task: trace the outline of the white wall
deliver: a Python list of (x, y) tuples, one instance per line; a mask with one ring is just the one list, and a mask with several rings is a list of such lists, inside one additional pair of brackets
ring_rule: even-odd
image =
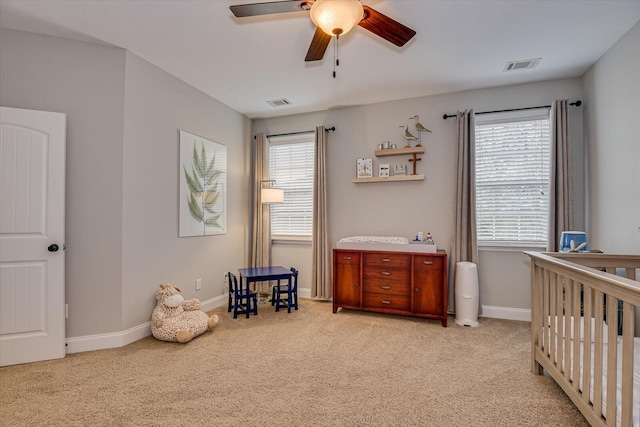
[[(226, 272), (245, 266), (248, 249), (248, 197), (243, 189), (248, 188), (248, 150), (245, 156), (246, 143), (249, 139), (249, 119), (131, 53), (126, 53), (126, 78), (123, 165), (123, 254), (122, 262), (123, 324), (125, 329), (147, 322), (155, 303), (154, 295), (159, 284), (171, 281), (180, 285), (184, 298), (198, 298), (203, 301), (222, 295), (227, 289), (223, 279)], [(178, 211), (180, 174), (178, 152), (178, 129), (184, 130), (227, 146), (227, 234), (214, 236), (178, 238)], [(202, 279), (202, 290), (195, 292), (195, 279)]]
[[(249, 217), (248, 212), (249, 199), (244, 190), (248, 187), (248, 146), (250, 123), (246, 117), (122, 49), (3, 29), (0, 34), (0, 101), (5, 106), (63, 112), (67, 114), (66, 301), (70, 306), (65, 335), (77, 345), (77, 341), (98, 342), (82, 347), (88, 349), (119, 344), (118, 336), (149, 321), (159, 283), (171, 281), (183, 286), (185, 298), (197, 297), (204, 301), (218, 298), (222, 301), (224, 272), (246, 265)], [(228, 186), (227, 235), (178, 238), (178, 182), (179, 166), (178, 129), (183, 129), (226, 145), (228, 150)], [(203, 290), (195, 292), (195, 278), (202, 278)]]
[(588, 149), (589, 169), (589, 199), (588, 203), (590, 248), (597, 247), (608, 253), (640, 254), (640, 133), (638, 129), (638, 119), (640, 115), (640, 25), (639, 22), (605, 54), (584, 76), (585, 120), (585, 137)]
[(66, 302), (70, 305), (66, 331), (68, 337), (117, 331), (122, 327), (121, 262), (122, 258), (122, 177), (125, 51), (121, 49), (16, 31), (0, 29), (0, 101), (3, 106), (62, 112), (67, 114), (66, 206)]
[[(443, 120), (441, 115), (472, 107), (478, 111), (548, 105), (555, 99), (568, 98), (574, 101), (582, 96), (581, 80), (577, 78), (464, 92), (335, 109), (323, 112), (258, 120), (253, 122), (253, 132), (271, 134), (310, 130), (318, 125), (335, 126), (337, 131), (329, 133), (327, 149), (330, 239), (332, 243), (345, 236), (363, 234), (413, 236), (419, 231), (430, 231), (439, 247), (449, 252), (453, 231), (456, 126), (454, 119)], [(388, 140), (401, 146), (405, 144), (399, 125), (413, 123), (407, 118), (419, 114), (421, 123), (434, 132), (422, 135), (426, 152), (416, 170), (426, 176), (426, 181), (353, 184), (352, 179), (355, 175), (355, 159), (359, 157), (373, 157), (375, 172), (380, 163), (405, 164), (411, 167), (406, 158), (395, 157), (375, 158), (373, 154), (376, 144)], [(481, 301), (483, 305), (528, 309), (530, 302), (528, 258), (523, 253), (482, 251), (479, 262)], [(582, 109), (571, 107), (571, 129), (574, 146), (574, 171), (576, 211), (576, 228), (584, 228), (583, 146), (582, 141)], [(278, 247), (278, 260), (288, 265), (286, 248)], [(294, 258), (295, 246), (290, 246), (289, 255)]]

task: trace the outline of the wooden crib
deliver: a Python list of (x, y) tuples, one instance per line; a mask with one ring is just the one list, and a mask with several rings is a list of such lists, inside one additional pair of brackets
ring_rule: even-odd
[[(634, 338), (636, 311), (640, 305), (640, 283), (636, 278), (636, 269), (640, 269), (640, 255), (614, 255), (595, 253), (541, 253), (527, 252), (531, 259), (532, 309), (532, 371), (540, 376), (544, 370), (555, 380), (593, 426), (640, 426), (640, 338)], [(614, 371), (617, 375), (606, 375)]]

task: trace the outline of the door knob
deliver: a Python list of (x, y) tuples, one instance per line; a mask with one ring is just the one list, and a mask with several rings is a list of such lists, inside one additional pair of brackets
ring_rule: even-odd
[(56, 244), (52, 244), (47, 248), (49, 252), (57, 252), (59, 250), (59, 246)]

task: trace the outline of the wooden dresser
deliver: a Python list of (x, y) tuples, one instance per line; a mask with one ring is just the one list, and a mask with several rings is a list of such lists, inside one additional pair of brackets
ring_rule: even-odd
[(339, 308), (369, 311), (441, 320), (443, 327), (447, 327), (447, 253), (441, 250), (432, 254), (420, 253), (353, 250), (333, 249), (333, 312), (336, 313)]

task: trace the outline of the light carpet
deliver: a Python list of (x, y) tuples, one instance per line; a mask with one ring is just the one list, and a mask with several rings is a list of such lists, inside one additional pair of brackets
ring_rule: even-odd
[(333, 315), (331, 303), (301, 299), (300, 309), (289, 314), (286, 310), (276, 313), (270, 305), (260, 305), (258, 316), (232, 318), (224, 306), (214, 310), (222, 318), (218, 327), (186, 344), (168, 343), (148, 337), (125, 347), (67, 355), (64, 359), (0, 368), (0, 424), (8, 426), (322, 426), (588, 426), (587, 422), (552, 379), (530, 373), (530, 323), (481, 318), (479, 328), (456, 326), (450, 316), (447, 329), (438, 321), (342, 310)]

